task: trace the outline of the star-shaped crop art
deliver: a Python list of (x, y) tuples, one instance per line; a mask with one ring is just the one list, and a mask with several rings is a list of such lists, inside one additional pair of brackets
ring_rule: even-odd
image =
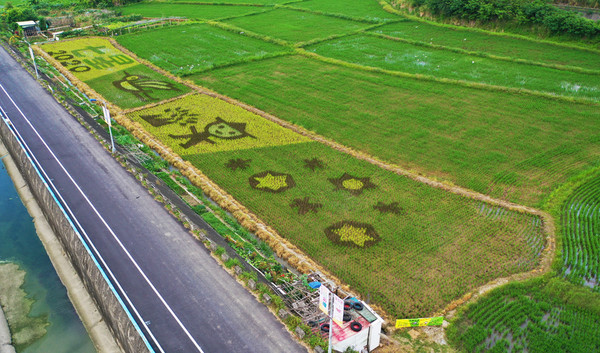
[(317, 158), (313, 158), (311, 159), (305, 159), (303, 160), (305, 164), (304, 165), (305, 167), (310, 169), (313, 171), (315, 171), (317, 169), (324, 169), (325, 167), (325, 163)]
[(370, 246), (381, 240), (380, 236), (376, 232), (373, 226), (369, 224), (352, 221), (342, 221), (331, 226), (324, 230), (329, 239), (335, 243), (362, 248), (366, 246)]
[(387, 204), (380, 201), (375, 205), (373, 207), (374, 209), (379, 211), (382, 213), (394, 213), (392, 214), (400, 215), (405, 214), (405, 210), (401, 207), (399, 206), (399, 202), (394, 202)]
[(345, 172), (341, 177), (337, 178), (328, 178), (329, 181), (336, 186), (336, 190), (345, 190), (357, 196), (361, 194), (363, 190), (376, 188), (376, 185), (371, 182), (369, 177), (361, 178), (353, 176)]
[(238, 169), (244, 170), (248, 168), (251, 161), (251, 159), (244, 159), (239, 158), (235, 159), (230, 159), (225, 165), (225, 167), (233, 171), (235, 171)]
[(291, 175), (287, 174), (270, 171), (266, 171), (254, 175), (249, 178), (250, 186), (256, 189), (269, 192), (277, 193), (282, 192), (295, 186), (295, 182)]
[(309, 198), (310, 197), (304, 197), (304, 199), (299, 199), (301, 198), (294, 199), (290, 206), (291, 207), (293, 208), (298, 207), (298, 213), (299, 215), (303, 215), (311, 211), (314, 213), (317, 213), (318, 209), (322, 208), (322, 204), (318, 203), (310, 203)]

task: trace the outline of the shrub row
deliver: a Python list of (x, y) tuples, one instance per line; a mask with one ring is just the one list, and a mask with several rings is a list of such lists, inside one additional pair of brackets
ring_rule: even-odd
[(542, 0), (527, 1), (522, 0), (495, 1), (491, 0), (408, 0), (413, 7), (430, 10), (434, 15), (481, 22), (500, 21), (513, 22), (527, 24), (541, 25), (554, 34), (566, 34), (576, 37), (593, 37), (600, 34), (600, 24), (582, 17), (577, 13), (560, 9)]

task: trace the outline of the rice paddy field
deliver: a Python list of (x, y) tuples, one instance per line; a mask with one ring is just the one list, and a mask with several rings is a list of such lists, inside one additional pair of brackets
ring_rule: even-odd
[[(121, 44), (160, 67), (174, 74), (187, 75), (225, 65), (229, 66), (233, 63), (242, 61), (255, 60), (282, 53), (290, 53), (290, 49), (256, 39), (242, 36), (205, 24), (196, 24), (194, 25), (176, 26), (164, 31), (156, 31), (145, 33), (140, 33), (124, 36), (118, 40)], [(187, 41), (195, 43), (192, 50), (181, 51), (182, 44)], [(153, 47), (149, 47), (144, 43), (149, 40), (163, 50), (157, 52)], [(235, 51), (231, 50), (231, 46), (235, 46)], [(143, 40), (138, 39), (141, 35)]]
[(571, 102), (418, 79), (401, 77), (337, 65), (297, 55), (277, 58), (214, 70), (190, 77), (195, 81), (342, 143), (404, 167), (484, 193), (511, 201), (534, 206), (540, 204), (551, 190), (579, 171), (597, 165), (600, 148), (598, 137), (599, 115), (598, 105)]
[[(46, 45), (41, 48), (83, 82), (125, 111), (126, 115), (207, 176), (277, 232), (364, 297), (369, 297), (393, 318), (426, 317), (443, 311), (450, 303), (494, 279), (535, 269), (548, 245), (547, 238), (555, 236), (558, 247), (551, 271), (540, 277), (500, 287), (459, 309), (448, 330), (451, 345), (460, 350), (486, 352), (596, 351), (600, 340), (592, 327), (600, 322), (600, 313), (589, 303), (599, 303), (600, 244), (598, 238), (600, 180), (593, 171), (600, 168), (600, 49), (438, 24), (405, 17), (374, 0), (343, 1), (339, 0), (278, 1), (228, 0), (212, 4), (205, 1), (143, 2), (121, 8), (124, 13), (155, 17), (183, 16), (200, 22), (118, 36), (115, 41), (141, 58), (177, 76), (265, 112), (249, 111), (231, 102), (199, 93), (184, 95), (193, 89), (146, 67), (105, 40), (86, 39)], [(433, 187), (418, 180), (418, 176), (442, 182), (443, 187)], [(73, 59), (98, 68), (79, 72)], [(266, 113), (293, 124), (291, 128), (266, 118)], [(496, 199), (492, 204), (475, 199), (476, 192)], [(548, 234), (545, 222), (553, 222), (558, 232)], [(87, 49), (98, 55), (76, 57)]]
[[(467, 288), (484, 283), (492, 279), (533, 268), (544, 245), (540, 218), (491, 206), (423, 185), (321, 144), (216, 98), (201, 95), (191, 96), (127, 115), (182, 156), (191, 162), (251, 210), (337, 276), (350, 281), (357, 290), (369, 294), (389, 312), (406, 315), (437, 311)], [(459, 248), (468, 253), (468, 257), (457, 259), (451, 250)], [(181, 118), (177, 123), (170, 117), (177, 109)], [(369, 276), (373, 268), (379, 268), (378, 276)], [(414, 291), (427, 294), (426, 298), (414, 295)]]
[(576, 67), (592, 70), (600, 70), (600, 58), (597, 50), (556, 43), (546, 42), (524, 37), (516, 37), (482, 31), (476, 31), (464, 28), (409, 20), (403, 20), (372, 29), (373, 32), (396, 38), (407, 39), (417, 42), (434, 44), (450, 48), (459, 48), (470, 52), (483, 53), (517, 60)]
[(274, 10), (258, 14), (230, 19), (225, 21), (225, 23), (268, 37), (276, 38), (287, 41), (291, 43), (298, 43), (343, 34), (370, 27), (369, 23), (365, 23), (351, 20), (299, 11), (283, 8), (276, 8)]
[(589, 298), (588, 294), (581, 288), (555, 278), (543, 278), (520, 283), (513, 283), (500, 288), (470, 307), (457, 323), (449, 330), (449, 338), (462, 350), (469, 352), (575, 352), (594, 352), (600, 350), (600, 336), (597, 327), (599, 320), (600, 297)]
[(135, 14), (141, 15), (147, 17), (157, 18), (176, 17), (185, 17), (190, 19), (207, 20), (219, 19), (239, 16), (264, 11), (262, 7), (252, 6), (209, 5), (184, 3), (170, 3), (156, 2), (154, 3), (137, 3), (124, 7), (120, 10), (124, 15)]

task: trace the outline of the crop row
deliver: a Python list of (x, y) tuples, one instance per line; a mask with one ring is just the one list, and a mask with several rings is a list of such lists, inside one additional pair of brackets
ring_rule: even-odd
[[(600, 350), (600, 332), (596, 328), (600, 321), (600, 316), (597, 309), (590, 310), (584, 303), (570, 303), (564, 300), (575, 290), (570, 284), (563, 283), (558, 279), (543, 278), (523, 283), (513, 283), (497, 289), (470, 306), (452, 325), (448, 332), (450, 339), (466, 351), (473, 352), (518, 352), (522, 351), (535, 352), (587, 352)], [(597, 303), (600, 299), (596, 294), (587, 294), (592, 303)], [(552, 288), (563, 288), (558, 293)]]
[(597, 177), (578, 187), (566, 203), (565, 203), (562, 222), (564, 231), (563, 248), (563, 274), (576, 283), (582, 284), (592, 288), (596, 291), (600, 291), (600, 255), (600, 236), (600, 182), (600, 178)]

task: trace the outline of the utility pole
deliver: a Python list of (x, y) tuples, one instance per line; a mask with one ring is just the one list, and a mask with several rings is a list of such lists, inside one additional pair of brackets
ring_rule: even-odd
[(331, 292), (329, 298), (330, 296), (329, 305), (329, 332), (328, 349), (328, 353), (332, 353), (332, 342), (333, 326), (334, 328), (333, 321), (333, 309), (335, 293)]

